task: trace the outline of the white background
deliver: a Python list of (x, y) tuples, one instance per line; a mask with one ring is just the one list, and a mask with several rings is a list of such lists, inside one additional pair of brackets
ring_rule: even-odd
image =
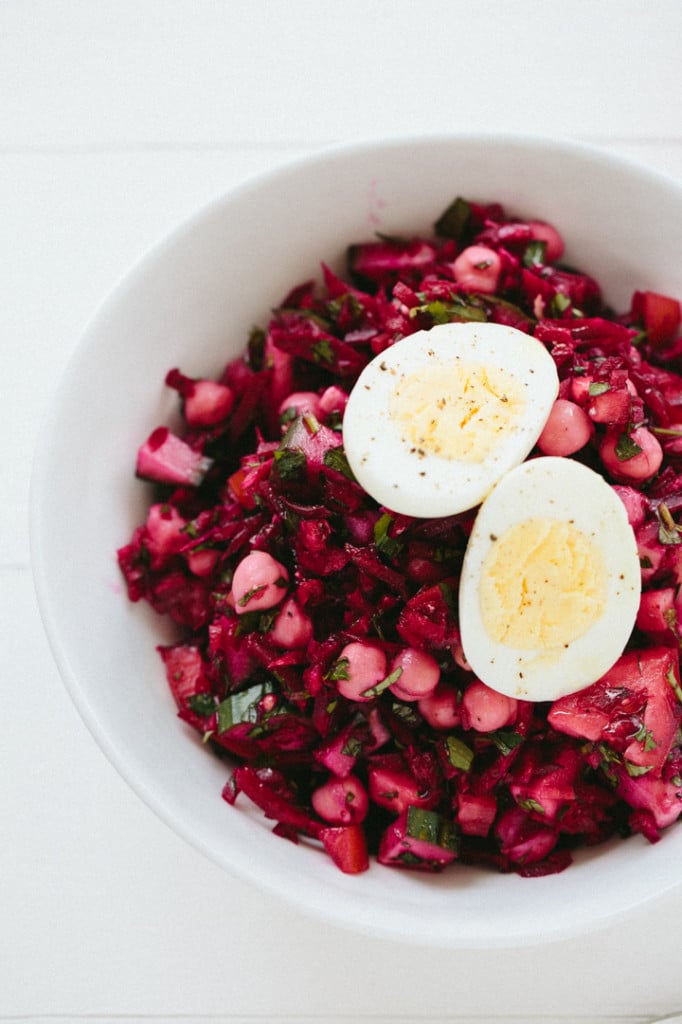
[(642, 1022), (682, 1009), (682, 891), (595, 935), (538, 948), (481, 953), (433, 951), (366, 938), (322, 925), (218, 870), (161, 824), (116, 775), (81, 723), (59, 679), (42, 632), (32, 586), (26, 523), (31, 462), (40, 420), (79, 334), (104, 295), (144, 250), (202, 204), (250, 175), (330, 143), (385, 134), (472, 129), (498, 129), (563, 136), (597, 144), (682, 178), (682, 4), (677, 0), (337, 0), (81, 0), (0, 0), (0, 369), (2, 436), (0, 579), (2, 735), (0, 742), (0, 1021), (311, 1022), (486, 1022)]

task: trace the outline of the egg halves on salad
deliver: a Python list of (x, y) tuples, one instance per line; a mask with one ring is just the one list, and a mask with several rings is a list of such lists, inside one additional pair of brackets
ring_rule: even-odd
[(351, 393), (343, 418), (343, 441), (348, 461), (359, 483), (376, 501), (395, 512), (418, 517), (444, 517), (476, 507), (505, 473), (525, 459), (537, 441), (556, 398), (559, 384), (555, 363), (540, 341), (514, 328), (493, 323), (448, 323), (405, 337), (374, 358), (362, 372)]
[(465, 553), (459, 592), (460, 629), (464, 654), (475, 674), (493, 689), (513, 697), (535, 701), (552, 700), (593, 683), (611, 667), (625, 648), (636, 619), (641, 587), (641, 573), (635, 538), (620, 498), (599, 474), (570, 458), (542, 457), (529, 460), (503, 477), (480, 508)]

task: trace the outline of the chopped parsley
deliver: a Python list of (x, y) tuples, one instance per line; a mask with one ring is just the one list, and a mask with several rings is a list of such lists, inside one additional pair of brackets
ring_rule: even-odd
[(624, 432), (620, 434), (615, 447), (615, 455), (620, 462), (627, 461), (633, 458), (637, 455), (641, 453), (642, 449), (633, 439), (628, 433)]

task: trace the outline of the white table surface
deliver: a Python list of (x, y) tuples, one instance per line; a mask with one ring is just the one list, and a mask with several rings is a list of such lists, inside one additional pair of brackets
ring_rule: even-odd
[(498, 129), (557, 135), (593, 142), (682, 178), (682, 5), (679, 0), (378, 0), (233, 0), (0, 0), (0, 317), (2, 452), (0, 595), (3, 736), (0, 746), (0, 1021), (187, 1022), (484, 1022), (643, 1022), (682, 1009), (682, 891), (584, 939), (493, 953), (435, 951), (358, 936), (303, 917), (294, 908), (224, 873), (179, 839), (140, 802), (105, 759), (79, 719), (61, 683), (42, 630), (32, 586), (27, 528), (28, 483), (39, 422), (82, 329), (107, 291), (146, 248), (203, 203), (252, 174), (329, 143), (376, 135), (462, 129)]

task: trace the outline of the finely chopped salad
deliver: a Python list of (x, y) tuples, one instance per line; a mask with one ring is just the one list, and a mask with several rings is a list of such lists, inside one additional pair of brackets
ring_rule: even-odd
[[(553, 225), (506, 210), (500, 204), (456, 198), (428, 231), (410, 238), (382, 236), (350, 245), (342, 274), (322, 264), (321, 280), (297, 284), (217, 378), (191, 378), (171, 368), (164, 383), (178, 393), (183, 429), (160, 426), (138, 448), (136, 474), (152, 486), (147, 516), (117, 555), (130, 600), (146, 602), (177, 626), (177, 641), (158, 648), (179, 716), (226, 765), (223, 797), (230, 805), (250, 800), (273, 822), (273, 831), (286, 840), (318, 845), (344, 873), (364, 872), (371, 863), (416, 871), (439, 871), (458, 862), (534, 876), (565, 870), (578, 847), (639, 832), (655, 843), (682, 812), (682, 338), (676, 297), (637, 290), (627, 311), (609, 307), (594, 277), (565, 263), (561, 233)], [(409, 495), (409, 512), (361, 485), (362, 470), (344, 443), (344, 414), (368, 368), (464, 324), (464, 333), (495, 324), (509, 332), (509, 346), (519, 332), (549, 356), (556, 381), (543, 416), (511, 469), (507, 466), (461, 509), (432, 515), (429, 496)], [(571, 466), (605, 491), (637, 563), (632, 622), (606, 665), (589, 678), (569, 679), (561, 648), (572, 648), (576, 597), (592, 588), (597, 619), (611, 591), (599, 591), (603, 544), (588, 522), (576, 541), (577, 519), (568, 508), (560, 548), (572, 552), (568, 570), (555, 560), (556, 543), (535, 541), (553, 527), (547, 514), (516, 525), (505, 548), (491, 508), (514, 476), (550, 470), (561, 502), (569, 486), (555, 468)], [(479, 608), (485, 635), (565, 665), (560, 687), (550, 699), (473, 671), (464, 605)], [(532, 556), (555, 562), (551, 582), (542, 562), (540, 585), (555, 587), (537, 603), (527, 631), (498, 579), (538, 574), (500, 568), (500, 550), (549, 552)], [(500, 385), (489, 365), (467, 366), (463, 388), (481, 387), (505, 408), (515, 401), (513, 386)], [(477, 400), (463, 412), (453, 397), (461, 429), (472, 424), (472, 447), (463, 457), (475, 464), (477, 440), (490, 432)], [(394, 393), (390, 410), (406, 437), (412, 409), (425, 398), (418, 370), (401, 407)], [(440, 456), (423, 430), (408, 443), (417, 461), (415, 479), (428, 476), (421, 458)], [(552, 622), (538, 624), (537, 605), (552, 606), (554, 593), (571, 600)], [(483, 530), (496, 555), (483, 554), (473, 577), (471, 549)], [(367, 444), (381, 456), (379, 430)]]

